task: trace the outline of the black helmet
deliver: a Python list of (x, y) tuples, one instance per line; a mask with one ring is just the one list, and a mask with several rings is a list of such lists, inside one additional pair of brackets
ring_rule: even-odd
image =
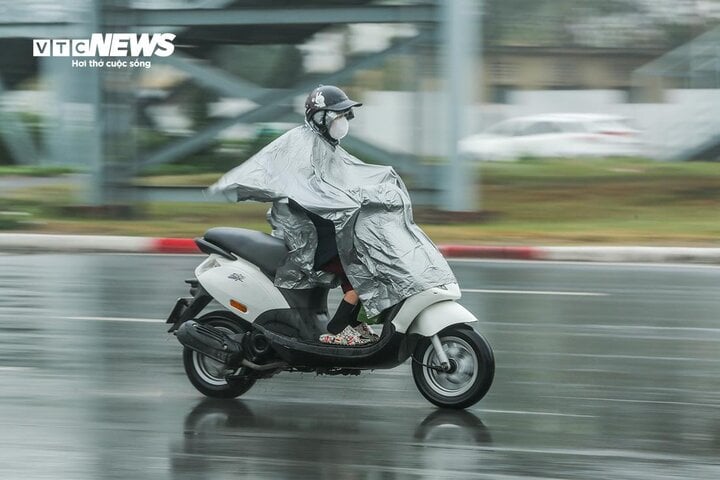
[(363, 104), (349, 99), (346, 93), (338, 87), (329, 85), (325, 86), (321, 85), (313, 90), (308, 96), (305, 103), (305, 118), (310, 122), (314, 114), (320, 111), (331, 111), (338, 112), (362, 105)]

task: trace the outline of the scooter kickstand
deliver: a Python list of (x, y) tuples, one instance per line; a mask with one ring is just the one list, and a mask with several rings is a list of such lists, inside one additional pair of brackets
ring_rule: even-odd
[(447, 372), (451, 369), (451, 365), (449, 360), (446, 354), (443, 349), (439, 338), (437, 334), (431, 337), (431, 341), (433, 346), (440, 361), (442, 371)]

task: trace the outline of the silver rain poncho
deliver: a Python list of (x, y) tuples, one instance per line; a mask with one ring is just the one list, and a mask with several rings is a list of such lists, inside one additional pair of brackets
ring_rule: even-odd
[(365, 164), (340, 147), (334, 147), (307, 126), (300, 126), (284, 134), (241, 165), (226, 174), (210, 188), (211, 192), (236, 193), (237, 201), (250, 200), (274, 203), (267, 217), (273, 229), (272, 235), (284, 239), (289, 251), (287, 259), (276, 272), (275, 285), (282, 288), (309, 288), (319, 285), (338, 285), (332, 273), (313, 271), (314, 257), (318, 240), (314, 225), (304, 212), (290, 209), (289, 198), (307, 210), (334, 223), (338, 254), (348, 279), (358, 294), (369, 318), (410, 296), (433, 287), (457, 282), (449, 266), (433, 243), (413, 221), (410, 198), (403, 182), (391, 167)]

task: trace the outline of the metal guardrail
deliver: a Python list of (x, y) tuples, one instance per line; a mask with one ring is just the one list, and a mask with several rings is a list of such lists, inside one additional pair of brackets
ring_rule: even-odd
[(339, 6), (306, 6), (302, 8), (245, 8), (220, 10), (206, 8), (160, 9), (136, 9), (111, 13), (112, 21), (119, 24), (139, 26), (171, 26), (230, 25), (234, 26), (253, 25), (299, 25), (367, 23), (416, 23), (437, 21), (437, 8), (431, 5)]

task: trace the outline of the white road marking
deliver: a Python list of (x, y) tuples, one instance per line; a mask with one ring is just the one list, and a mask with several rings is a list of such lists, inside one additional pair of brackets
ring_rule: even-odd
[(92, 321), (99, 321), (122, 322), (149, 323), (153, 323), (157, 324), (165, 321), (161, 319), (122, 317), (91, 317), (79, 316), (75, 317), (69, 316), (67, 317), (55, 317), (62, 320)]
[(608, 402), (634, 403), (647, 404), (677, 405), (684, 406), (695, 406), (711, 408), (720, 408), (720, 405), (709, 403), (684, 402), (657, 400), (647, 400), (629, 399), (615, 398), (593, 397), (562, 396), (561, 396), (540, 396), (543, 398), (576, 400), (584, 400)]
[(513, 410), (485, 409), (483, 409), (483, 413), (515, 414), (522, 415), (530, 415), (545, 416), (562, 417), (585, 418), (596, 418), (596, 416), (594, 415), (561, 413), (551, 412), (535, 411)]
[(510, 294), (540, 295), (572, 296), (585, 296), (600, 297), (609, 296), (609, 293), (591, 292), (581, 292), (559, 291), (546, 291), (524, 290), (509, 290), (487, 289), (461, 289), (461, 292), (472, 293), (487, 293)]
[(522, 264), (533, 264), (538, 266), (545, 265), (576, 265), (588, 267), (598, 266), (597, 267), (610, 266), (634, 268), (638, 267), (659, 268), (701, 269), (712, 269), (716, 270), (720, 269), (720, 265), (714, 264), (686, 263), (670, 262), (671, 263), (653, 262), (614, 262), (592, 261), (571, 261), (549, 260), (531, 260), (491, 258), (448, 258), (447, 262), (468, 263), (499, 263)]
[(661, 361), (684, 362), (711, 363), (720, 363), (720, 359), (713, 359), (694, 357), (678, 357), (662, 356), (640, 355), (614, 354), (602, 354), (555, 352), (536, 352), (508, 350), (495, 350), (495, 353), (530, 356), (545, 357), (589, 358), (594, 359), (602, 358), (607, 359), (640, 360)]
[(491, 325), (521, 327), (528, 327), (559, 328), (564, 330), (573, 329), (593, 329), (638, 330), (680, 331), (695, 332), (716, 333), (720, 333), (720, 328), (688, 327), (660, 326), (646, 326), (625, 324), (621, 325), (597, 324), (574, 325), (558, 323), (539, 323), (517, 322), (498, 322), (488, 321), (481, 323)]
[(640, 451), (612, 449), (608, 448), (604, 449), (568, 448), (537, 448), (490, 446), (482, 446), (474, 445), (460, 446), (453, 443), (452, 447), (457, 449), (464, 448), (481, 451), (498, 452), (523, 453), (550, 455), (561, 455), (589, 457), (611, 458), (637, 460), (654, 460), (664, 462), (672, 460), (677, 461), (687, 461), (689, 457), (675, 454), (646, 452)]

